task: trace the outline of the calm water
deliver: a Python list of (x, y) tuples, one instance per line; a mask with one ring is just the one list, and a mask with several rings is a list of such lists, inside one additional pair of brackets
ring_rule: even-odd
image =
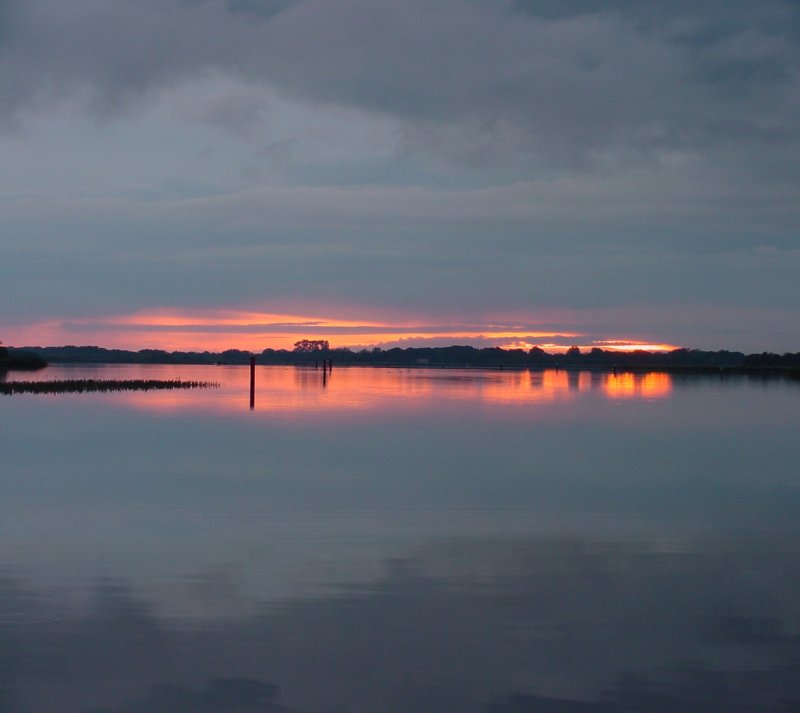
[(0, 398), (0, 713), (188, 713), (270, 711), (306, 713), (621, 713), (800, 711), (800, 384), (738, 378), (431, 370), (335, 369), (329, 378), (312, 369), (259, 367), (255, 410), (248, 408), (248, 367), (55, 367), (29, 378), (178, 378), (217, 381), (219, 390)]

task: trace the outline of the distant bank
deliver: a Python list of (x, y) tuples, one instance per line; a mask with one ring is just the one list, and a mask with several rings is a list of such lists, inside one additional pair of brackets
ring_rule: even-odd
[(12, 349), (0, 346), (0, 373), (12, 370), (22, 370), (31, 371), (41, 369), (47, 366), (47, 360), (39, 354), (29, 350), (24, 350)]
[[(780, 354), (771, 353), (745, 354), (741, 352), (680, 349), (667, 352), (634, 351), (622, 352), (594, 348), (584, 352), (575, 346), (564, 353), (549, 353), (537, 347), (529, 350), (454, 346), (444, 347), (375, 349), (354, 351), (345, 348), (327, 349), (266, 350), (255, 354), (246, 351), (233, 349), (220, 352), (171, 352), (149, 349), (134, 351), (104, 348), (96, 346), (76, 346), (7, 348), (5, 358), (6, 368), (41, 368), (45, 363), (192, 364), (248, 364), (252, 355), (256, 357), (259, 364), (312, 366), (328, 359), (338, 366), (372, 366), (498, 368), (582, 368), (684, 371), (723, 370), (747, 372), (751, 371), (800, 374), (800, 352)], [(0, 353), (0, 370), (4, 367)]]

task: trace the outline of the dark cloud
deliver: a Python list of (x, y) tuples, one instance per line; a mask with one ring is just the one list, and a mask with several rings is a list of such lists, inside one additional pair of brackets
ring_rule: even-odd
[(726, 3), (670, 4), (670, 9), (644, 9), (641, 3), (606, 4), (600, 12), (585, 3), (570, 3), (552, 13), (553, 4), (524, 3), (524, 12), (510, 4), (449, 0), (440, 3), (301, 0), (291, 3), (197, 1), (91, 2), (67, 5), (49, 0), (6, 1), (0, 85), (5, 115), (72, 95), (84, 96), (96, 112), (118, 112), (153, 92), (211, 71), (225, 72), (257, 83), (266, 82), (304, 100), (352, 106), (397, 117), (406, 122), (402, 142), (408, 150), (432, 151), (469, 165), (518, 159), (530, 173), (544, 167), (641, 158), (660, 161), (662, 151), (704, 151), (732, 143), (766, 148), (796, 141), (798, 129), (798, 10), (791, 3)]
[(264, 130), (266, 102), (262, 94), (242, 87), (232, 87), (206, 95), (198, 106), (193, 106), (184, 111), (186, 118), (223, 129), (247, 141), (258, 142)]
[[(547, 307), (615, 307), (627, 303), (775, 308), (798, 304), (797, 231), (800, 225), (800, 8), (790, 1), (661, 3), (444, 0), (439, 2), (372, 0), (85, 0), (3, 0), (0, 4), (0, 124), (26, 130), (0, 137), (16, 150), (9, 160), (2, 218), (5, 245), (0, 268), (17, 314), (38, 314), (57, 292), (74, 311), (173, 304), (227, 304), (302, 298), (416, 308), (435, 305), (446, 313)], [(48, 120), (52, 137), (44, 143), (41, 126)]]

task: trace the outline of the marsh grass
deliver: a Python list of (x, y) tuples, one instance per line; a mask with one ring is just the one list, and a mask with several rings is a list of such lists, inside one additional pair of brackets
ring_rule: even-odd
[(82, 380), (18, 381), (0, 383), (0, 394), (6, 395), (21, 394), (37, 394), (52, 395), (68, 393), (113, 392), (209, 388), (217, 388), (220, 384), (213, 382), (195, 381), (142, 379), (122, 380), (80, 379)]

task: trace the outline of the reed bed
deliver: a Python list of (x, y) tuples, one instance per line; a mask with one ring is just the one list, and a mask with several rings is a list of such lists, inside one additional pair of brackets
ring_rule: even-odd
[(26, 393), (30, 394), (51, 395), (69, 393), (113, 392), (210, 388), (217, 388), (220, 384), (213, 382), (174, 380), (137, 379), (128, 380), (79, 379), (81, 380), (17, 381), (0, 383), (0, 394), (5, 395), (22, 394)]

